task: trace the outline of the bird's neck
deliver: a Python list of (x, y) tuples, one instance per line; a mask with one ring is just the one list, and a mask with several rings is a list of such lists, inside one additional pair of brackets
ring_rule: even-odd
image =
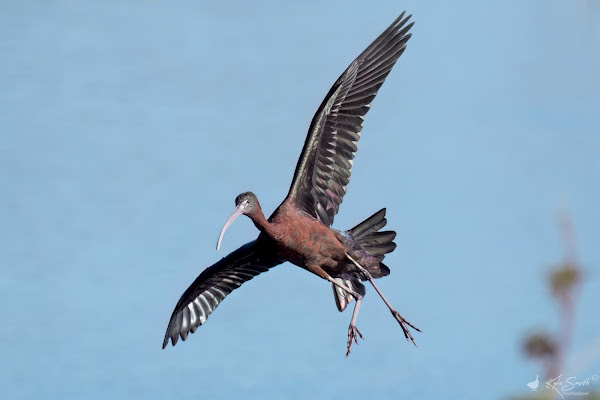
[(256, 210), (251, 214), (247, 215), (252, 221), (257, 228), (262, 232), (270, 236), (273, 236), (274, 228), (270, 222), (266, 218), (263, 213), (259, 205)]

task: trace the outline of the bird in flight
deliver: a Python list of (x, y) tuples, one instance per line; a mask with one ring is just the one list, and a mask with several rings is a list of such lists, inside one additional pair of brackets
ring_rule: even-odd
[(218, 239), (218, 251), (225, 231), (238, 216), (247, 215), (260, 232), (257, 239), (242, 246), (202, 272), (180, 298), (171, 316), (163, 343), (164, 349), (170, 340), (174, 346), (180, 337), (184, 341), (202, 325), (227, 295), (255, 276), (287, 261), (313, 273), (331, 283), (338, 311), (343, 311), (352, 300), (356, 300), (348, 331), (346, 358), (353, 344), (362, 336), (356, 326), (357, 314), (366, 291), (362, 282), (369, 281), (385, 303), (401, 327), (406, 338), (416, 344), (409, 328), (420, 331), (400, 315), (391, 305), (373, 281), (387, 275), (391, 272), (382, 262), (385, 255), (395, 249), (395, 231), (380, 231), (387, 223), (384, 208), (350, 230), (342, 231), (330, 228), (346, 192), (365, 115), (382, 84), (405, 49), (413, 23), (407, 23), (411, 16), (404, 18), (404, 12), (358, 56), (334, 83), (313, 118), (294, 175), (288, 195), (268, 219), (264, 215), (256, 195), (250, 192), (241, 193), (235, 200), (235, 209), (225, 223)]

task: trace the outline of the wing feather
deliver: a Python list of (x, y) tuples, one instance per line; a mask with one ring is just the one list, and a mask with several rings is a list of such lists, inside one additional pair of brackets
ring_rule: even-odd
[(371, 103), (396, 62), (402, 54), (411, 35), (407, 33), (414, 23), (407, 24), (410, 16), (403, 19), (404, 12), (360, 55), (355, 59), (333, 85), (313, 118), (294, 176), (290, 191), (286, 200), (291, 200), (301, 209), (327, 225), (331, 225), (345, 194), (352, 169), (352, 162), (357, 150), (365, 115), (369, 111)]
[(204, 324), (209, 316), (225, 298), (230, 293), (259, 274), (285, 261), (275, 257), (263, 243), (258, 239), (241, 247), (210, 267), (204, 270), (180, 298), (170, 319), (163, 343), (163, 350), (167, 345), (170, 339), (174, 347), (180, 336), (185, 342), (190, 332), (194, 333), (200, 325)]

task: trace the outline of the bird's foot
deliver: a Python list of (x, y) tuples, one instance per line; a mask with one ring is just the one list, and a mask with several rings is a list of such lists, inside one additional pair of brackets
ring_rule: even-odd
[(419, 332), (421, 332), (421, 330), (417, 328), (401, 316), (397, 311), (393, 310), (391, 310), (392, 314), (399, 323), (402, 329), (406, 339), (412, 341), (412, 342), (416, 347), (417, 345), (413, 337), (408, 328), (409, 327), (410, 327)]
[(346, 359), (350, 353), (353, 343), (354, 341), (357, 345), (359, 344), (358, 340), (358, 336), (359, 337), (364, 340), (364, 338), (355, 325), (351, 324), (349, 327), (348, 332), (348, 339), (347, 348)]

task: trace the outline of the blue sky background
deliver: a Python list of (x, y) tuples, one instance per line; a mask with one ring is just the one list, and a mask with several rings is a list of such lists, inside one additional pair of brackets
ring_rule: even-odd
[[(207, 399), (501, 398), (523, 392), (541, 368), (524, 360), (519, 347), (522, 336), (536, 329), (555, 329), (556, 313), (543, 280), (549, 267), (560, 261), (564, 251), (556, 225), (557, 212), (567, 209), (573, 219), (586, 280), (580, 301), (569, 373), (582, 377), (600, 373), (600, 161), (600, 5), (596, 0), (494, 1), (319, 1), (285, 2), (270, 1), (180, 2), (130, 0), (97, 1), (0, 1), (0, 316), (1, 386), (6, 399), (202, 398)], [(236, 290), (188, 341), (162, 351), (161, 344), (170, 314), (181, 293), (204, 268), (257, 235), (249, 219), (239, 219), (228, 231), (220, 253), (214, 253), (217, 236), (239, 192), (254, 190), (268, 214), (286, 195), (311, 117), (339, 73), (405, 8), (414, 15), (413, 39), (375, 101), (366, 121), (350, 187), (334, 227), (346, 229), (386, 206), (390, 228), (398, 231), (398, 249), (385, 260), (392, 272), (379, 286), (399, 311), (425, 332), (416, 336), (419, 349), (407, 344), (398, 325), (370, 287), (357, 323), (366, 340), (344, 359), (349, 312), (337, 312), (328, 283), (287, 263)]]

